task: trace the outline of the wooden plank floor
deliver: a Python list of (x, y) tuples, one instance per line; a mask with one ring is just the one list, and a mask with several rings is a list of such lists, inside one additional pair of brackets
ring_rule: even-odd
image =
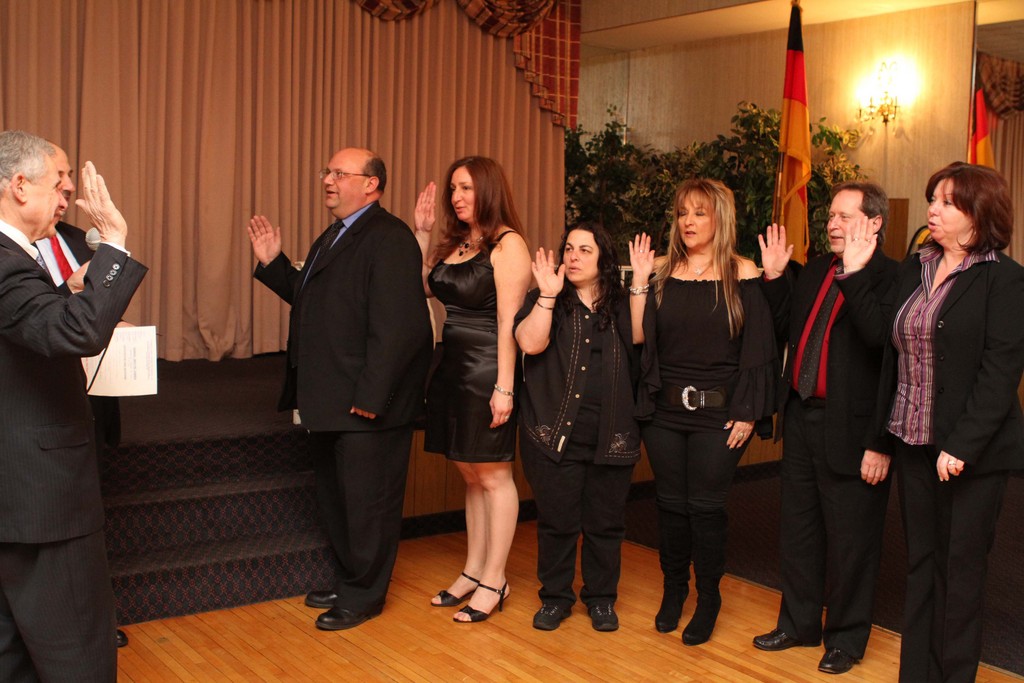
[[(581, 603), (556, 632), (540, 632), (531, 627), (532, 616), (539, 606), (537, 595), (535, 523), (520, 525), (507, 569), (512, 591), (504, 611), (485, 623), (466, 625), (451, 622), (452, 609), (430, 608), (428, 599), (460, 571), (464, 548), (463, 533), (403, 541), (385, 613), (353, 630), (330, 633), (317, 630), (312, 623), (319, 611), (304, 607), (300, 597), (124, 627), (131, 641), (119, 654), (119, 680), (124, 683), (182, 681), (602, 681), (797, 682), (835, 680), (816, 669), (822, 648), (796, 648), (780, 653), (762, 653), (751, 646), (751, 638), (775, 625), (779, 593), (727, 575), (723, 583), (724, 606), (711, 642), (700, 647), (683, 647), (679, 632), (661, 635), (653, 629), (653, 616), (659, 604), (661, 575), (655, 550), (625, 543), (619, 602), (620, 629), (613, 633), (595, 633)], [(882, 682), (896, 681), (899, 644), (898, 635), (875, 628), (865, 660), (840, 680)], [(1020, 677), (983, 667), (976, 678), (981, 683), (1021, 681)], [(693, 596), (684, 610), (684, 625), (693, 608)]]

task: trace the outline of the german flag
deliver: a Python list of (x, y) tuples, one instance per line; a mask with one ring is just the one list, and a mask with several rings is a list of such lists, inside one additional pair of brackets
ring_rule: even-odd
[(806, 261), (807, 250), (809, 242), (808, 229), (808, 203), (806, 186), (811, 177), (811, 145), (800, 9), (798, 0), (793, 0), (790, 19), (779, 146), (780, 156), (773, 206), (773, 220), (786, 226), (788, 240), (794, 247), (793, 259), (802, 263)]
[(968, 158), (969, 163), (995, 168), (994, 155), (988, 129), (987, 110), (982, 89), (978, 88), (975, 94), (974, 109), (973, 114), (974, 124), (970, 142)]

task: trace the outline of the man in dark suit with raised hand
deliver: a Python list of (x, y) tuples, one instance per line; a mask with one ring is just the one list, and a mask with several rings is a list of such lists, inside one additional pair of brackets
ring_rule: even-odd
[[(844, 298), (842, 257), (853, 226), (860, 224), (883, 241), (889, 202), (882, 188), (871, 182), (850, 182), (834, 187), (827, 228), (831, 252), (808, 261), (793, 287), (786, 269), (793, 246), (785, 246), (785, 229), (772, 225), (761, 241), (764, 276), (761, 285), (779, 324), (788, 327), (788, 350), (779, 400), (778, 428), (783, 436), (781, 535), (780, 540), (782, 600), (776, 629), (754, 638), (755, 647), (773, 652), (798, 645), (815, 646), (824, 638), (825, 653), (818, 666), (824, 673), (843, 674), (863, 657), (870, 632), (873, 597), (880, 561), (883, 528), (889, 490), (889, 455), (864, 449), (878, 388), (886, 326), (879, 307), (855, 298)], [(878, 249), (865, 269), (878, 300), (893, 282), (897, 264)], [(827, 616), (822, 627), (822, 607), (827, 606)], [(826, 575), (830, 589), (826, 600)]]
[(321, 173), (326, 205), (335, 220), (312, 245), (301, 270), (294, 268), (281, 250), (280, 228), (274, 228), (264, 216), (254, 216), (247, 228), (258, 262), (254, 276), (291, 305), (286, 378), (279, 409), (298, 408), (304, 425), (309, 429), (309, 445), (314, 464), (319, 507), (342, 572), (333, 590), (314, 590), (305, 598), (308, 605), (327, 609), (315, 622), (319, 629), (336, 630), (354, 627), (382, 612), (397, 552), (414, 420), (422, 408), (424, 383), (431, 356), (432, 337), (422, 282), (420, 249), (409, 227), (378, 204), (387, 182), (384, 162), (370, 150), (349, 148), (338, 151)]
[[(89, 245), (84, 230), (63, 221), (65, 210), (58, 210), (55, 216), (55, 233), (34, 243), (61, 295), (68, 296), (83, 290), (84, 276), (97, 244)], [(102, 461), (105, 448), (115, 448), (120, 440), (121, 426), (119, 401), (116, 397), (89, 395), (89, 401), (93, 414), (98, 458)], [(60, 181), (59, 189), (68, 203), (76, 188), (73, 178), (73, 171), (65, 151), (59, 146), (50, 141), (55, 151), (54, 157)], [(116, 630), (116, 641), (118, 648), (128, 645), (128, 635), (121, 629)]]
[(116, 680), (115, 615), (103, 536), (103, 514), (91, 412), (87, 399), (81, 358), (102, 351), (147, 270), (124, 250), (127, 226), (91, 163), (82, 170), (83, 189), (78, 204), (98, 229), (102, 239), (80, 293), (69, 298), (59, 294), (32, 243), (53, 233), (53, 216), (67, 207), (56, 165), (54, 148), (43, 139), (18, 131), (0, 132), (0, 373), (5, 387), (0, 397), (0, 641), (0, 680), (111, 681)]

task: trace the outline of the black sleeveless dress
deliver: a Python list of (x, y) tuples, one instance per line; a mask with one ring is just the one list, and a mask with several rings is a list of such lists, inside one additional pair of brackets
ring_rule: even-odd
[(438, 262), (428, 276), (428, 283), (436, 298), (445, 305), (447, 316), (442, 333), (443, 355), (427, 390), (425, 450), (444, 454), (451, 460), (466, 462), (506, 462), (514, 460), (516, 440), (516, 417), (514, 412), (506, 424), (494, 429), (490, 428), (492, 417), (489, 403), (497, 377), (497, 298), (493, 269), (488, 255), (481, 252), (469, 260), (454, 264)]

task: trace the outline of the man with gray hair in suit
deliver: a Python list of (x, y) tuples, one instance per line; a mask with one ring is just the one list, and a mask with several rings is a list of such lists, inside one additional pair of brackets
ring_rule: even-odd
[(33, 242), (53, 234), (54, 214), (67, 208), (52, 144), (22, 131), (0, 132), (0, 374), (5, 380), (0, 399), (0, 681), (62, 681), (113, 682), (116, 678), (115, 615), (103, 534), (103, 516), (94, 433), (80, 358), (97, 354), (107, 343), (148, 269), (131, 258), (124, 246), (128, 227), (91, 162), (82, 169), (82, 197), (78, 203), (102, 237), (79, 294), (67, 298), (57, 290)]

